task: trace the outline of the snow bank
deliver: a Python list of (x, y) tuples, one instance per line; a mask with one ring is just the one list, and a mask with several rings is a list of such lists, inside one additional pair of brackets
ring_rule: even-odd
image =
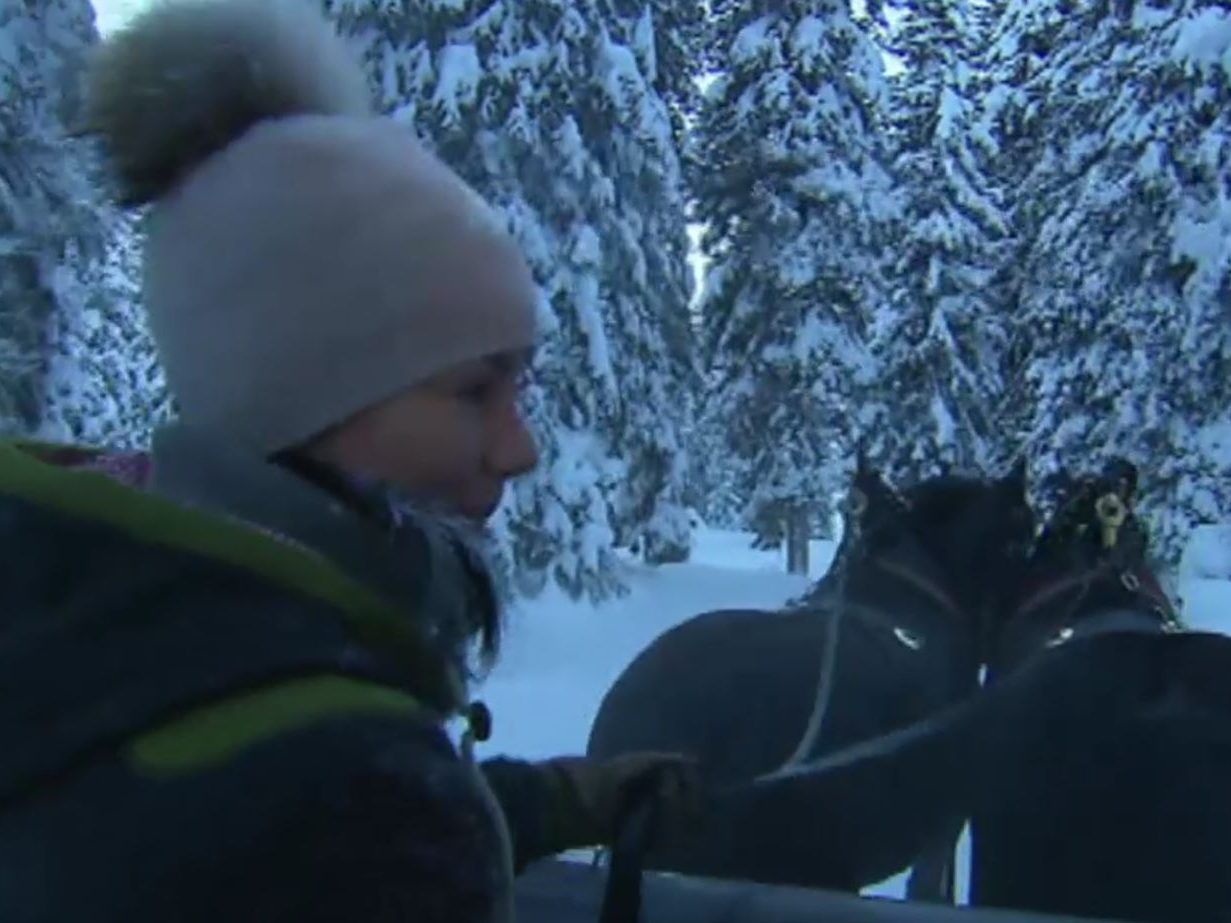
[(1231, 525), (1202, 525), (1194, 528), (1193, 532), (1182, 558), (1180, 568), (1181, 580), (1187, 581), (1195, 579), (1204, 580), (1214, 579), (1231, 580)]

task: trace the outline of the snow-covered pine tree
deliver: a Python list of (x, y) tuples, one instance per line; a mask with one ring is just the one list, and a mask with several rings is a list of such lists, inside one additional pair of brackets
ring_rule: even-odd
[(0, 163), (0, 223), (0, 413), (4, 431), (31, 432), (40, 426), (44, 413), (43, 395), (48, 372), (46, 357), (47, 330), (59, 308), (53, 276), (73, 269), (103, 260), (106, 226), (99, 213), (88, 205), (93, 198), (84, 160), (67, 157), (64, 150), (65, 120), (71, 76), (89, 45), (97, 39), (88, 0), (73, 0), (34, 7), (9, 3), (0, 8), (0, 124), (7, 142)]
[(739, 532), (746, 527), (745, 514), (747, 503), (742, 491), (750, 479), (745, 475), (746, 462), (731, 452), (727, 431), (728, 423), (721, 400), (721, 389), (704, 385), (706, 396), (699, 401), (699, 411), (691, 446), (690, 503), (704, 523), (711, 527)]
[(724, 421), (728, 449), (743, 481), (738, 488), (747, 506), (747, 518), (762, 543), (777, 544), (802, 506), (813, 523), (829, 523), (831, 499), (843, 484), (856, 434), (872, 419), (862, 415), (863, 401), (874, 377), (865, 342), (871, 318), (882, 298), (877, 259), (893, 204), (877, 128), (885, 93), (880, 55), (842, 0), (765, 4), (727, 0), (711, 4), (713, 32), (721, 73), (710, 88), (698, 122), (695, 180), (699, 219), (709, 226), (701, 244), (710, 263), (702, 309), (707, 361), (718, 385), (706, 399), (720, 404), (711, 410)]
[(89, 143), (70, 137), (85, 52), (98, 40), (88, 0), (56, 0), (38, 4), (5, 4), (0, 10), (0, 129), (8, 142), (0, 159), (0, 387), (0, 430), (101, 444), (128, 445), (143, 443), (164, 399), (165, 394), (135, 298), (135, 263), (125, 221), (100, 193), (101, 162)]
[(1009, 218), (1009, 235), (1001, 241), (984, 296), (995, 303), (1007, 338), (999, 372), (1004, 386), (995, 420), (1002, 460), (1025, 456), (1037, 476), (1031, 480), (1033, 500), (1044, 515), (1054, 499), (1046, 489), (1057, 460), (1037, 457), (1030, 439), (1035, 417), (1028, 372), (1035, 343), (1034, 331), (1024, 317), (1022, 302), (1031, 247), (1038, 231), (1041, 212), (1038, 204), (1027, 191), (1038, 161), (1045, 156), (1048, 106), (1048, 52), (1066, 26), (1067, 0), (1020, 3), (1009, 0), (972, 0), (970, 9), (980, 37), (973, 61), (983, 87), (971, 137), (976, 142), (988, 194), (1002, 203)]
[(998, 411), (1003, 389), (1001, 370), (1006, 344), (1005, 324), (992, 282), (1009, 224), (996, 190), (985, 175), (986, 141), (978, 129), (980, 94), (985, 88), (972, 64), (978, 49), (977, 23), (965, 3), (942, 0), (907, 0), (897, 7), (899, 25), (890, 44), (905, 69), (892, 80), (894, 177), (905, 203), (890, 247), (892, 296), (878, 320), (872, 348), (879, 367), (883, 421), (868, 434), (868, 449), (898, 481), (914, 482), (947, 467), (980, 474), (998, 467), (1002, 453)]
[(687, 86), (688, 36), (667, 26), (680, 24), (678, 8), (664, 2), (617, 4), (600, 0), (456, 0), (392, 5), (371, 0), (326, 0), (326, 8), (361, 45), (385, 108), (415, 128), (444, 158), (508, 216), (542, 287), (546, 339), (536, 359), (527, 404), (541, 440), (541, 469), (514, 486), (501, 513), (519, 590), (533, 594), (552, 578), (571, 592), (600, 596), (620, 588), (616, 545), (638, 543), (650, 558), (679, 557), (687, 551), (688, 535), (683, 499), (693, 362), (687, 313), (690, 292), (678, 149), (690, 92)]
[(173, 415), (173, 405), (148, 327), (140, 295), (140, 222), (132, 215), (116, 214), (110, 206), (102, 206), (109, 230), (102, 261), (83, 263), (73, 260), (71, 249), (63, 267), (52, 276), (60, 307), (49, 326), (47, 373), (41, 434), (52, 439), (117, 448), (145, 448), (155, 427)]
[(1157, 554), (1175, 565), (1192, 522), (1227, 517), (1231, 498), (1224, 486), (1231, 461), (1222, 446), (1226, 432), (1231, 344), (1224, 319), (1231, 301), (1228, 191), (1231, 163), (1227, 110), (1231, 32), (1221, 5), (1192, 0), (1166, 8), (1132, 2), (1069, 3), (1041, 11), (1036, 3), (1006, 10), (1006, 19), (1019, 26), (1007, 44), (1027, 50), (1031, 68), (1021, 83), (1023, 129), (1041, 140), (1021, 188), (1017, 219), (1029, 242), (1020, 278), (1018, 337), (1028, 343), (1024, 371), (1030, 452), (1041, 471), (1063, 465), (1081, 471), (1116, 453), (1136, 460), (1144, 470), (1141, 505), (1152, 521)]
[(594, 4), (600, 30), (594, 77), (578, 98), (584, 144), (616, 189), (613, 202), (593, 214), (603, 248), (604, 315), (611, 333), (620, 398), (614, 403), (613, 432), (616, 451), (627, 467), (612, 509), (618, 544), (638, 549), (650, 563), (684, 560), (690, 550), (691, 532), (686, 511), (689, 437), (692, 433), (698, 376), (689, 311), (693, 280), (689, 266), (684, 183), (679, 151), (684, 143), (684, 117), (694, 110), (697, 97), (689, 48), (698, 45), (700, 5), (607, 0)]
[[(1224, 4), (1188, 2), (1154, 30), (1152, 90), (1160, 100), (1143, 171), (1169, 200), (1158, 246), (1169, 247), (1165, 266), (1152, 267), (1166, 272), (1174, 307), (1171, 323), (1181, 359), (1168, 371), (1176, 402), (1186, 426), (1177, 443), (1187, 449), (1185, 470), (1176, 471), (1170, 492), (1160, 494), (1156, 504), (1168, 503), (1166, 515), (1155, 512), (1156, 545), (1169, 564), (1177, 565), (1193, 524), (1231, 520), (1231, 329), (1226, 321), (1231, 308), (1231, 13)], [(1150, 171), (1149, 157), (1159, 156), (1157, 172)], [(1139, 297), (1137, 308), (1144, 309), (1147, 299)]]

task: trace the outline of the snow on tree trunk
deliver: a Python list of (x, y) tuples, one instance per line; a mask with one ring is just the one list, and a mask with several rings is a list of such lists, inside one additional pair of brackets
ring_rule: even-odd
[(806, 500), (792, 506), (788, 514), (787, 561), (787, 569), (790, 574), (807, 576), (810, 568), (809, 552), (810, 548), (809, 543), (811, 536), (811, 524)]

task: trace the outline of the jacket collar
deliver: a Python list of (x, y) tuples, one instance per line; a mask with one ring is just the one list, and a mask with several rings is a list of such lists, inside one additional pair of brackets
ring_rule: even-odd
[(464, 646), (482, 618), (476, 607), (497, 605), (490, 577), (472, 544), (445, 522), (414, 512), (409, 505), (379, 484), (350, 479), (328, 469), (292, 471), (264, 459), (255, 459), (230, 445), (180, 422), (156, 431), (152, 447), (153, 467), (150, 489), (175, 501), (241, 520), (276, 537), (309, 547), (407, 613), (459, 668), (465, 660)]

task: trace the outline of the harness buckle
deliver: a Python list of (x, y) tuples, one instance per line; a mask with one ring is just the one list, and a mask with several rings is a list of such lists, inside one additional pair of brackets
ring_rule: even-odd
[(1046, 648), (1054, 648), (1071, 640), (1075, 634), (1075, 630), (1070, 626), (1064, 626), (1044, 644)]
[(1119, 531), (1126, 521), (1128, 516), (1128, 510), (1122, 498), (1117, 493), (1108, 493), (1099, 497), (1095, 504), (1095, 511), (1100, 523), (1102, 544), (1105, 549), (1110, 550), (1117, 544)]
[(912, 650), (918, 651), (924, 646), (924, 642), (922, 638), (906, 629), (896, 625), (893, 629), (893, 633), (896, 639), (904, 645)]

